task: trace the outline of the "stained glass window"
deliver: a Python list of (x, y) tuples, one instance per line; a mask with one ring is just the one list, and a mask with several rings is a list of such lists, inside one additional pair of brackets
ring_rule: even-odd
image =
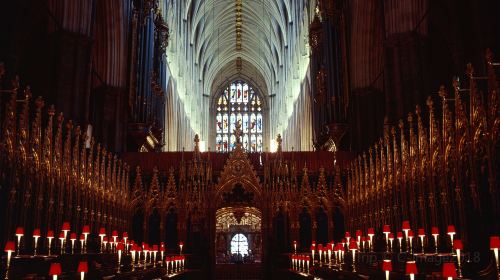
[(262, 152), (263, 146), (263, 106), (262, 99), (245, 81), (235, 81), (223, 90), (222, 94), (218, 97), (216, 105), (216, 151), (221, 152), (225, 152), (232, 151), (236, 145), (236, 139), (234, 132), (237, 122), (241, 123), (242, 137), (241, 136), (242, 147), (249, 152)]

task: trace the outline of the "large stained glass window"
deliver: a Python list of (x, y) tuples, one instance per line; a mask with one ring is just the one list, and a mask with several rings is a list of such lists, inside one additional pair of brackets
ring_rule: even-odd
[(237, 121), (241, 124), (242, 134), (241, 139), (242, 147), (249, 152), (262, 152), (263, 146), (263, 106), (262, 99), (246, 82), (240, 81), (235, 81), (226, 88), (224, 90), (217, 100), (216, 107), (216, 151), (221, 152), (226, 152), (231, 151), (235, 148), (236, 140), (234, 133)]

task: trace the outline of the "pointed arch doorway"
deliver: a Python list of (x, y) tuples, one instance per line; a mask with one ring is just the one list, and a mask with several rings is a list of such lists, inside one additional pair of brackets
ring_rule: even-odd
[(237, 144), (235, 149), (231, 153), (222, 171), (214, 193), (213, 201), (212, 224), (213, 247), (212, 254), (215, 267), (215, 279), (262, 279), (262, 264), (266, 258), (266, 235), (263, 231), (267, 228), (268, 220), (266, 216), (267, 210), (263, 202), (262, 191), (258, 178), (251, 163), (241, 145)]

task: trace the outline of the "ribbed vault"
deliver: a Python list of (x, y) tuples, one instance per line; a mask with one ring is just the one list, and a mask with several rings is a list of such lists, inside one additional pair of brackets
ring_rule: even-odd
[[(176, 81), (178, 94), (185, 105), (186, 113), (189, 117), (194, 131), (206, 136), (209, 132), (204, 130), (203, 119), (196, 120), (194, 113), (205, 112), (198, 107), (208, 105), (210, 99), (199, 101), (197, 97), (202, 96), (209, 97), (216, 93), (215, 89), (235, 78), (242, 78), (251, 82), (260, 89), (264, 96), (283, 95), (279, 99), (290, 99), (285, 102), (278, 100), (277, 105), (270, 109), (271, 116), (283, 116), (284, 120), (278, 120), (275, 127), (271, 128), (271, 136), (287, 127), (277, 125), (289, 123), (285, 120), (293, 113), (288, 111), (297, 97), (300, 86), (308, 67), (309, 60), (308, 56), (307, 33), (311, 11), (315, 1), (299, 0), (191, 0), (179, 1), (165, 0), (167, 9), (166, 15), (171, 29), (171, 35), (169, 49), (167, 54), (170, 71)], [(237, 4), (241, 2), (241, 48), (237, 47)], [(239, 59), (241, 64), (237, 66)]]

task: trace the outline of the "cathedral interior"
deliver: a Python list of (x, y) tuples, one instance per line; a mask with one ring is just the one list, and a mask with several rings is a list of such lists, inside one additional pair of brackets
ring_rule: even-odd
[(500, 0), (18, 0), (0, 2), (0, 205), (0, 277), (4, 279), (422, 279), (500, 279), (500, 174), (499, 170), (500, 108)]

